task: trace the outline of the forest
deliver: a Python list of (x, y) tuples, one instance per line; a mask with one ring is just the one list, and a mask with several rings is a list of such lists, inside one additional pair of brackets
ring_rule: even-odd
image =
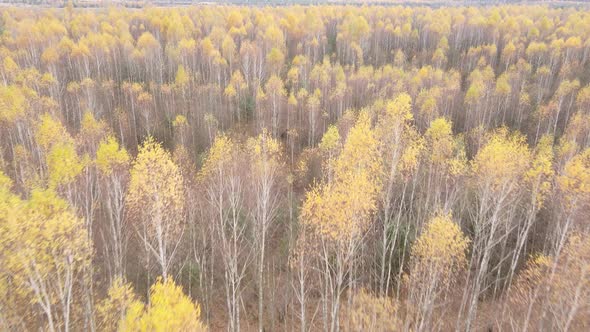
[(74, 8), (71, 1), (65, 8), (0, 7), (0, 330), (5, 331), (497, 331), (584, 331), (590, 327), (590, 10), (580, 7), (557, 8), (527, 5), (429, 7), (425, 6), (226, 6)]

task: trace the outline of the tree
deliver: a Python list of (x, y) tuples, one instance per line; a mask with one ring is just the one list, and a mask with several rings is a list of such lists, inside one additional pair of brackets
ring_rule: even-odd
[(451, 291), (460, 279), (467, 266), (466, 253), (470, 242), (463, 233), (458, 225), (453, 222), (450, 215), (439, 214), (431, 219), (421, 234), (412, 246), (409, 275), (405, 277), (409, 293), (408, 298), (407, 318), (405, 322), (406, 328), (418, 331), (426, 331), (431, 330), (440, 325), (440, 320), (444, 316)]
[(243, 220), (244, 194), (244, 179), (240, 177), (242, 156), (237, 144), (227, 136), (219, 135), (215, 139), (207, 155), (199, 175), (199, 179), (202, 184), (209, 218), (213, 220), (211, 227), (212, 242), (217, 245), (215, 249), (219, 251), (223, 264), (224, 287), (225, 289), (228, 326), (229, 331), (240, 331), (240, 309), (242, 301), (243, 282), (251, 257), (250, 251), (247, 245), (248, 236), (247, 225)]
[(392, 332), (401, 330), (400, 326), (401, 324), (398, 315), (399, 305), (392, 299), (388, 297), (379, 297), (372, 294), (363, 288), (350, 296), (354, 296), (352, 307), (347, 310), (344, 319), (346, 326), (352, 331), (375, 331)]
[(350, 131), (341, 153), (336, 162), (333, 182), (321, 184), (308, 191), (302, 208), (301, 217), (304, 227), (308, 228), (314, 240), (320, 241), (318, 252), (321, 272), (323, 280), (322, 284), (323, 290), (322, 300), (324, 315), (324, 329), (328, 329), (328, 321), (330, 331), (338, 331), (341, 293), (348, 286), (354, 288), (354, 284), (348, 284), (354, 281), (355, 264), (362, 237), (370, 226), (371, 218), (377, 207), (376, 202), (381, 183), (380, 181), (381, 163), (378, 152), (378, 143), (366, 112), (361, 112), (354, 127)]
[(258, 284), (258, 309), (259, 313), (258, 320), (258, 327), (260, 332), (264, 330), (264, 290), (265, 286), (264, 281), (264, 273), (266, 268), (265, 261), (269, 233), (276, 220), (281, 199), (281, 183), (283, 163), (281, 147), (278, 141), (269, 136), (266, 130), (256, 138), (251, 138), (247, 145), (251, 168), (251, 188), (253, 188), (254, 198), (255, 202), (251, 212), (254, 225), (254, 246), (258, 256), (256, 260)]
[(405, 191), (405, 187), (410, 181), (408, 180), (417, 168), (420, 154), (424, 144), (417, 132), (412, 122), (413, 118), (411, 111), (411, 98), (407, 93), (402, 93), (394, 99), (388, 101), (381, 105), (376, 102), (373, 106), (378, 116), (376, 131), (379, 138), (379, 149), (383, 165), (383, 171), (380, 176), (383, 184), (379, 197), (381, 208), (379, 212), (379, 219), (381, 228), (379, 278), (379, 289), (380, 295), (388, 295), (393, 267), (393, 255), (399, 245), (398, 241), (402, 235), (405, 243), (408, 236), (408, 231), (403, 234), (399, 233), (402, 229), (401, 224)]
[(571, 231), (576, 228), (580, 231), (586, 231), (588, 226), (580, 221), (584, 219), (579, 214), (584, 214), (590, 205), (590, 191), (589, 187), (590, 181), (590, 177), (589, 173), (590, 167), (590, 147), (571, 158), (565, 165), (563, 169), (557, 177), (557, 185), (561, 195), (561, 212), (562, 218), (555, 229), (554, 248), (555, 252), (559, 255)]
[(130, 234), (125, 217), (125, 194), (129, 178), (129, 170), (128, 172), (130, 158), (126, 150), (120, 147), (118, 141), (113, 137), (109, 137), (101, 141), (96, 153), (96, 162), (101, 180), (101, 195), (108, 223), (102, 230), (104, 239), (110, 244), (104, 247), (109, 261), (108, 267), (111, 277), (116, 277), (123, 278), (125, 271), (125, 262), (128, 239)]
[(521, 258), (524, 254), (523, 252), (526, 242), (530, 240), (530, 232), (536, 221), (538, 212), (546, 205), (546, 201), (551, 193), (552, 187), (551, 181), (554, 177), (553, 162), (553, 153), (552, 142), (553, 138), (550, 136), (544, 136), (540, 141), (534, 151), (530, 167), (525, 176), (525, 185), (528, 187), (529, 201), (524, 203), (529, 207), (523, 222), (517, 224), (516, 231), (516, 243), (512, 257), (511, 264), (508, 277), (509, 279), (506, 286), (510, 286), (511, 282)]
[(102, 300), (97, 307), (97, 310), (99, 318), (99, 326), (100, 330), (112, 332), (117, 331), (126, 331), (125, 318), (132, 305), (138, 301), (131, 285), (120, 278), (115, 278), (112, 282), (108, 290), (107, 297)]
[(583, 328), (588, 322), (590, 318), (590, 307), (588, 301), (590, 294), (590, 244), (585, 235), (578, 233), (573, 233), (569, 238), (562, 252), (555, 256), (538, 255), (530, 259), (526, 267), (519, 275), (517, 281), (510, 294), (512, 303), (515, 307), (522, 310), (520, 317), (516, 320), (518, 328), (523, 330), (547, 328), (566, 331), (572, 329)]
[[(22, 318), (27, 317), (26, 311), (34, 315), (37, 310), (44, 317), (42, 325), (49, 331), (68, 331), (72, 329), (85, 328), (79, 323), (79, 306), (83, 306), (80, 295), (85, 283), (84, 272), (91, 263), (92, 255), (92, 244), (88, 238), (84, 224), (73, 212), (68, 205), (51, 190), (33, 190), (30, 199), (24, 201), (9, 195), (7, 189), (10, 183), (4, 179), (1, 183), (4, 206), (0, 210), (0, 224), (4, 253), (2, 257), (3, 272), (9, 274), (15, 297), (36, 305), (32, 307), (25, 307)], [(27, 324), (37, 325), (41, 322), (24, 321)]]
[(475, 189), (478, 199), (475, 212), (473, 242), (473, 250), (471, 264), (477, 267), (472, 278), (471, 289), (466, 289), (463, 305), (467, 311), (466, 326), (470, 327), (476, 315), (478, 300), (483, 289), (487, 287), (486, 279), (490, 270), (502, 271), (499, 265), (489, 266), (493, 255), (493, 251), (506, 241), (508, 232), (502, 230), (501, 227), (510, 227), (514, 221), (510, 219), (513, 214), (508, 212), (516, 210), (517, 203), (521, 198), (521, 188), (518, 184), (522, 182), (525, 175), (530, 166), (531, 154), (525, 143), (524, 137), (518, 134), (510, 134), (504, 127), (492, 133), (488, 140), (487, 144), (480, 149), (472, 162), (472, 170), (475, 181)]
[(286, 96), (286, 92), (284, 88), (282, 80), (278, 76), (274, 75), (266, 82), (265, 88), (265, 94), (270, 104), (272, 112), (271, 115), (271, 124), (273, 138), (278, 136), (280, 120), (282, 99)]
[(136, 232), (143, 242), (147, 255), (152, 255), (156, 258), (163, 278), (167, 280), (170, 268), (184, 230), (183, 210), (185, 204), (183, 191), (182, 178), (177, 165), (173, 162), (170, 153), (165, 150), (153, 138), (149, 137), (140, 148), (137, 157), (133, 163), (130, 173), (129, 187), (126, 196), (126, 205), (130, 213), (137, 222), (135, 226)]
[(194, 331), (196, 332), (208, 330), (200, 320), (201, 309), (199, 304), (194, 302), (184, 294), (181, 287), (176, 285), (172, 278), (165, 281), (159, 277), (155, 284), (151, 286), (149, 300), (149, 304), (145, 305), (139, 301), (135, 301), (130, 304), (126, 312), (125, 318), (119, 324), (119, 328), (125, 331), (153, 331), (157, 332), (172, 331)]

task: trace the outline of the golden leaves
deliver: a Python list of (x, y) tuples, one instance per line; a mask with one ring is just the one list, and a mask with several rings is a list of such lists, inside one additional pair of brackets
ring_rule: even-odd
[(334, 126), (330, 126), (324, 134), (320, 143), (318, 147), (324, 156), (324, 162), (323, 166), (325, 172), (328, 176), (329, 179), (334, 170), (335, 162), (337, 156), (340, 151), (341, 147), (341, 138), (337, 128)]
[(345, 312), (344, 318), (350, 325), (351, 331), (370, 331), (391, 332), (401, 330), (401, 323), (397, 317), (398, 305), (394, 300), (388, 297), (379, 297), (372, 294), (363, 288), (353, 295), (352, 307)]
[(566, 203), (570, 208), (577, 204), (582, 204), (590, 202), (590, 148), (587, 149), (573, 157), (571, 160), (566, 163), (562, 174), (558, 176), (557, 182), (561, 191), (564, 192), (566, 199)]
[(145, 305), (139, 301), (135, 301), (129, 306), (125, 318), (120, 322), (119, 329), (122, 331), (137, 331), (156, 332), (179, 331), (207, 331), (206, 327), (200, 320), (201, 310), (199, 304), (192, 302), (190, 298), (184, 294), (181, 287), (176, 285), (170, 277), (166, 282), (159, 278), (150, 290), (150, 295), (149, 304)]
[(6, 86), (4, 85), (0, 87), (0, 121), (6, 121), (12, 123), (20, 117), (25, 114), (27, 103), (25, 94), (23, 94), (21, 88), (16, 85), (10, 85)]
[(46, 113), (46, 114), (41, 115), (39, 124), (35, 133), (35, 137), (38, 144), (46, 151), (50, 150), (52, 146), (58, 143), (66, 144), (73, 143), (72, 140), (67, 131), (60, 121), (54, 119), (51, 115)]
[(449, 171), (450, 175), (456, 175), (463, 174), (467, 168), (467, 160), (461, 138), (459, 137), (453, 137), (452, 128), (452, 123), (444, 118), (436, 118), (430, 125), (425, 134), (426, 150), (428, 152), (430, 161), (433, 165), (441, 167)]
[(183, 88), (188, 84), (190, 79), (183, 65), (179, 65), (176, 73), (175, 80), (175, 86), (179, 88)]
[(443, 272), (439, 276), (442, 282), (447, 282), (451, 281), (456, 273), (461, 270), (467, 265), (466, 254), (470, 240), (463, 233), (458, 225), (452, 219), (450, 215), (439, 214), (430, 220), (424, 231), (418, 238), (412, 247), (412, 266), (411, 275), (423, 273), (428, 273), (433, 270), (439, 270)]
[(138, 301), (136, 296), (130, 283), (125, 283), (123, 279), (117, 277), (111, 284), (108, 291), (107, 297), (100, 302), (97, 307), (97, 312), (99, 319), (99, 326), (100, 330), (110, 332), (121, 330), (126, 330), (124, 322), (121, 318), (126, 316), (126, 314), (131, 305)]
[(273, 138), (265, 128), (258, 137), (248, 139), (247, 146), (250, 158), (256, 169), (264, 166), (260, 164), (269, 163), (275, 166), (279, 163), (282, 157), (281, 155), (282, 151), (279, 141)]
[(67, 143), (60, 143), (55, 145), (47, 155), (47, 163), (49, 174), (49, 187), (54, 188), (60, 185), (66, 185), (73, 182), (77, 176), (81, 173), (88, 161), (84, 159), (80, 159), (73, 144)]
[(378, 149), (379, 143), (371, 126), (369, 115), (362, 111), (356, 124), (350, 131), (347, 139), (338, 158), (335, 162), (333, 182), (320, 184), (308, 192), (302, 210), (302, 217), (305, 224), (315, 230), (319, 236), (331, 241), (342, 241), (347, 242), (351, 237), (355, 238), (361, 235), (368, 227), (372, 213), (376, 210), (376, 197), (381, 187), (381, 161)]
[[(72, 183), (88, 163), (87, 158), (79, 158), (74, 141), (60, 121), (56, 120), (47, 113), (40, 117), (40, 122), (35, 133), (37, 142), (45, 152), (48, 171), (48, 181), (50, 188), (55, 188), (61, 185), (66, 185)], [(91, 121), (87, 119), (83, 122), (83, 125), (93, 121), (93, 117)], [(94, 130), (98, 124), (92, 126)]]
[(543, 136), (536, 147), (534, 156), (530, 167), (527, 171), (525, 175), (527, 182), (531, 183), (533, 191), (535, 195), (536, 204), (542, 206), (552, 187), (552, 180), (554, 176), (553, 165), (554, 154), (553, 153), (553, 136)]
[[(5, 247), (4, 265), (11, 273), (16, 283), (17, 291), (27, 295), (35, 290), (29, 281), (44, 282), (56, 282), (55, 287), (62, 287), (60, 280), (54, 279), (59, 275), (63, 276), (71, 271), (78, 273), (83, 270), (89, 265), (92, 252), (92, 246), (83, 222), (69, 208), (66, 202), (57, 196), (53, 190), (33, 190), (30, 199), (25, 201), (14, 199), (2, 202), (8, 203), (11, 213), (5, 214), (0, 213), (0, 221), (2, 232), (2, 242)], [(59, 295), (52, 287), (48, 296), (56, 300)]]
[(235, 149), (235, 145), (233, 141), (228, 137), (224, 135), (218, 135), (215, 139), (212, 146), (209, 151), (202, 168), (198, 178), (202, 180), (208, 177), (215, 174), (219, 169), (222, 169), (232, 162), (232, 157), (234, 153)]
[[(130, 209), (136, 213), (147, 223), (149, 231), (153, 231), (153, 227), (158, 227), (158, 224), (181, 223), (180, 216), (184, 207), (184, 193), (182, 177), (178, 167), (173, 161), (171, 154), (152, 138), (148, 137), (140, 148), (138, 155), (133, 164), (130, 174), (131, 176), (126, 201)], [(173, 232), (177, 231), (179, 227), (170, 227)]]
[(588, 324), (589, 311), (587, 301), (590, 296), (590, 242), (586, 236), (578, 233), (573, 233), (557, 258), (540, 254), (532, 257), (518, 277), (516, 282), (510, 291), (510, 302), (529, 310), (535, 309), (542, 310), (550, 319), (554, 329), (564, 330), (568, 325), (574, 329), (578, 329)]
[(486, 145), (479, 150), (472, 163), (472, 170), (480, 186), (489, 185), (493, 191), (502, 190), (505, 186), (516, 185), (522, 182), (520, 180), (527, 170), (531, 160), (531, 153), (526, 144), (524, 136), (517, 133), (512, 134), (505, 128), (500, 128), (491, 134)]
[(115, 168), (127, 169), (129, 162), (130, 157), (125, 148), (119, 146), (119, 144), (115, 137), (109, 136), (100, 143), (96, 153), (96, 160), (95, 162), (100, 171), (105, 175), (110, 175)]

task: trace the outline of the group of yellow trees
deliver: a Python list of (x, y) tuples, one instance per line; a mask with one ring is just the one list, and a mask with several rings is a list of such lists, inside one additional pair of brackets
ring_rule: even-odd
[(324, 6), (258, 7), (216, 6), (78, 9), (73, 3), (63, 9), (2, 7), (0, 16), (0, 330), (109, 331), (297, 330), (302, 331), (584, 330), (590, 322), (590, 12), (582, 8), (511, 6), (433, 8)]

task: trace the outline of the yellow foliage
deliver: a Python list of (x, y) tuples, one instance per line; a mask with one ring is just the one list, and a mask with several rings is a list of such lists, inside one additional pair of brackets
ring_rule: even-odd
[(419, 280), (428, 274), (435, 273), (438, 277), (437, 281), (444, 285), (456, 281), (456, 275), (467, 266), (466, 252), (470, 241), (463, 233), (460, 228), (452, 219), (450, 215), (439, 214), (430, 220), (425, 229), (412, 246), (412, 267), (410, 273), (410, 278)]
[(426, 132), (425, 136), (428, 142), (430, 153), (431, 153), (430, 158), (433, 163), (439, 165), (444, 164), (449, 157), (453, 154), (454, 143), (452, 135), (452, 124), (444, 118), (438, 118), (431, 122), (430, 126)]
[[(5, 253), (3, 265), (11, 274), (15, 291), (21, 296), (30, 296), (32, 303), (39, 303), (42, 297), (56, 303), (62, 295), (59, 287), (64, 287), (62, 278), (75, 277), (87, 268), (91, 264), (92, 247), (84, 223), (69, 208), (66, 202), (58, 197), (56, 193), (50, 190), (33, 190), (31, 197), (28, 201), (21, 201), (15, 198), (11, 200), (10, 213), (4, 215), (0, 214), (0, 227)], [(44, 286), (47, 293), (42, 296), (33, 296), (37, 291), (39, 284)], [(2, 208), (0, 203), (0, 213)]]
[(224, 91), (224, 95), (230, 98), (232, 98), (236, 96), (237, 95), (237, 91), (236, 90), (232, 84), (228, 84), (225, 89)]
[[(385, 163), (394, 163), (397, 169), (403, 176), (408, 176), (416, 170), (419, 164), (420, 158), (425, 146), (424, 140), (413, 125), (413, 115), (411, 111), (412, 103), (411, 97), (406, 93), (401, 93), (395, 99), (385, 102), (384, 110), (381, 101), (376, 101), (373, 107), (378, 113), (378, 122), (376, 131), (380, 139), (381, 150), (383, 154)], [(394, 160), (391, 155), (393, 151), (399, 151), (398, 160)]]
[(126, 283), (120, 278), (115, 278), (109, 288), (107, 297), (100, 302), (97, 307), (97, 312), (99, 319), (99, 328), (101, 331), (114, 332), (127, 330), (123, 322), (128, 310), (132, 304), (137, 302), (137, 298), (130, 283)]
[(573, 157), (565, 166), (562, 174), (558, 176), (557, 182), (560, 189), (564, 194), (566, 199), (566, 203), (570, 208), (577, 204), (583, 205), (582, 204), (590, 202), (590, 148), (587, 149)]
[(282, 51), (277, 48), (273, 48), (268, 54), (267, 57), (267, 61), (269, 65), (270, 68), (277, 71), (280, 70), (280, 69), (283, 64), (285, 56)]
[[(266, 129), (263, 129), (263, 132), (258, 137), (249, 139), (247, 143), (249, 154), (253, 164), (257, 168), (275, 166), (280, 161), (282, 152), (280, 143), (270, 135)], [(270, 165), (265, 165), (266, 163), (270, 163)]]
[(149, 32), (145, 32), (138, 38), (137, 42), (137, 46), (139, 49), (146, 50), (151, 50), (159, 48), (160, 45), (156, 38), (150, 33)]
[(541, 286), (542, 283), (553, 263), (553, 259), (551, 257), (541, 254), (537, 255), (533, 256), (527, 261), (526, 265), (519, 275), (515, 283), (510, 291), (510, 301), (519, 305), (528, 305), (530, 301), (537, 301), (534, 294), (537, 287)]
[(200, 173), (199, 174), (199, 179), (204, 179), (212, 175), (215, 175), (219, 169), (222, 169), (233, 162), (232, 154), (236, 147), (233, 141), (228, 137), (224, 135), (218, 135), (215, 139), (208, 153)]
[(496, 191), (503, 190), (507, 187), (513, 186), (517, 186), (521, 183), (520, 179), (525, 174), (529, 167), (531, 159), (531, 153), (526, 144), (524, 136), (517, 134), (510, 134), (506, 128), (501, 128), (491, 134), (486, 145), (479, 150), (472, 163), (472, 170), (479, 186), (489, 186), (491, 190)]
[(147, 222), (148, 233), (156, 232), (158, 227), (165, 227), (172, 233), (166, 234), (171, 238), (180, 231), (179, 227), (171, 227), (170, 222), (176, 225), (181, 222), (180, 218), (184, 207), (184, 196), (182, 176), (178, 167), (173, 161), (171, 155), (158, 143), (150, 136), (140, 147), (137, 157), (133, 163), (130, 173), (130, 181), (126, 201), (130, 209), (145, 222)]
[(586, 235), (575, 233), (570, 236), (566, 245), (558, 257), (554, 257), (542, 255), (537, 255), (531, 258), (524, 269), (520, 274), (510, 293), (510, 301), (525, 308), (541, 310), (551, 319), (553, 330), (567, 330), (566, 326), (578, 331), (589, 324), (590, 310), (587, 304), (587, 300), (590, 296), (590, 242)]
[(178, 128), (178, 127), (182, 127), (187, 125), (187, 120), (185, 116), (181, 115), (177, 115), (172, 122), (173, 127)]
[(0, 87), (0, 121), (6, 121), (10, 123), (14, 122), (14, 121), (25, 114), (27, 103), (26, 97), (18, 86), (14, 85), (4, 86), (4, 85)]
[(189, 76), (186, 71), (183, 65), (179, 65), (176, 73), (175, 80), (175, 85), (180, 88), (184, 87), (188, 84), (189, 80)]
[(418, 133), (412, 130), (413, 131), (408, 131), (408, 136), (409, 138), (408, 143), (401, 157), (399, 167), (402, 174), (406, 175), (413, 174), (418, 167), (420, 161), (420, 157), (424, 149), (424, 142), (422, 138)]
[(336, 157), (339, 152), (341, 148), (341, 139), (338, 130), (335, 126), (330, 126), (324, 134), (320, 143), (318, 147), (324, 156), (324, 160), (323, 165), (325, 173), (328, 174), (328, 178), (330, 178), (334, 170)]
[(400, 321), (397, 317), (398, 305), (394, 300), (388, 297), (378, 297), (372, 294), (363, 288), (353, 296), (352, 306), (346, 312), (344, 318), (351, 331), (357, 332), (364, 331), (394, 332), (402, 330)]
[(425, 134), (426, 145), (432, 164), (436, 166), (441, 166), (449, 170), (450, 174), (455, 175), (463, 173), (467, 167), (466, 162), (465, 150), (464, 149), (460, 139), (453, 137), (452, 128), (452, 123), (444, 118), (438, 118), (431, 122), (431, 123)]
[(101, 139), (107, 133), (108, 127), (106, 123), (101, 120), (97, 120), (91, 112), (88, 111), (84, 113), (81, 123), (80, 136), (83, 140), (89, 140), (93, 143)]
[(100, 143), (96, 153), (96, 164), (99, 170), (105, 175), (110, 175), (115, 168), (120, 168), (126, 170), (129, 163), (130, 158), (125, 148), (119, 146), (118, 141), (113, 136), (109, 136)]
[(413, 115), (411, 112), (411, 105), (412, 101), (410, 96), (406, 93), (402, 93), (393, 100), (388, 102), (386, 106), (386, 114), (388, 119), (400, 121), (402, 123), (413, 120)]
[(36, 131), (35, 136), (37, 142), (45, 151), (49, 151), (52, 146), (56, 144), (73, 144), (73, 140), (63, 125), (58, 121), (54, 119), (51, 115), (46, 113), (40, 117), (40, 122), (38, 126)]
[(552, 180), (554, 175), (553, 166), (553, 161), (554, 157), (553, 150), (553, 137), (549, 136), (543, 136), (539, 142), (535, 150), (535, 154), (530, 167), (526, 173), (526, 180), (532, 184), (537, 206), (542, 206), (546, 198), (550, 193), (552, 186)]
[(350, 131), (339, 157), (335, 162), (334, 181), (317, 186), (308, 192), (302, 208), (302, 217), (306, 225), (310, 227), (321, 237), (331, 241), (346, 242), (361, 235), (367, 228), (376, 209), (376, 198), (381, 186), (381, 161), (378, 149), (378, 141), (370, 124), (370, 118), (366, 112), (362, 112), (356, 124)]
[(190, 331), (194, 332), (207, 331), (206, 327), (200, 320), (201, 310), (199, 304), (192, 302), (191, 299), (184, 294), (180, 286), (177, 286), (171, 278), (166, 281), (159, 280), (151, 287), (150, 294), (149, 304), (145, 305), (137, 300), (130, 305), (124, 320), (119, 325), (120, 331), (136, 331), (157, 332), (180, 331)]
[(20, 68), (19, 68), (18, 64), (14, 61), (12, 57), (8, 56), (4, 58), (3, 63), (3, 68), (5, 72), (13, 76), (17, 73)]
[(292, 92), (289, 95), (288, 100), (288, 104), (291, 106), (297, 106), (298, 104), (297, 98), (295, 96)]
[(69, 143), (60, 143), (53, 146), (47, 155), (47, 163), (49, 174), (49, 186), (53, 188), (60, 185), (66, 185), (74, 181), (77, 176), (81, 173), (85, 166), (86, 162), (85, 160), (81, 160), (78, 155), (73, 144)]

